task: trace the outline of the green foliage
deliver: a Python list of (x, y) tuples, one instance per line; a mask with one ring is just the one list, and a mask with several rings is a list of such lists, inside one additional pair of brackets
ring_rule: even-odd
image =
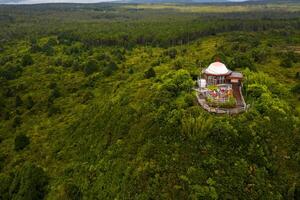
[(21, 100), (20, 96), (17, 95), (15, 98), (15, 107), (18, 107), (22, 105), (23, 103), (22, 98)]
[(0, 77), (1, 77), (7, 80), (12, 80), (18, 78), (21, 74), (23, 70), (22, 67), (17, 64), (6, 63), (6, 65), (5, 66), (0, 68)]
[(194, 84), (194, 82), (191, 77), (188, 71), (182, 69), (177, 71), (172, 71), (161, 77), (163, 83), (158, 87), (162, 90), (168, 91), (170, 94), (174, 96), (178, 96), (181, 92), (190, 92)]
[(254, 71), (256, 71), (256, 68), (251, 58), (250, 59), (247, 55), (243, 54), (237, 54), (237, 56), (236, 54), (230, 64), (230, 66), (233, 68), (231, 69), (242, 68), (248, 68)]
[(293, 64), (292, 60), (287, 57), (283, 58), (280, 64), (280, 66), (287, 68), (291, 68), (293, 65)]
[(264, 93), (267, 93), (268, 91), (267, 87), (265, 85), (257, 84), (249, 84), (247, 87), (247, 94), (253, 98), (257, 98), (262, 97), (260, 96)]
[(33, 63), (33, 60), (31, 56), (28, 54), (27, 54), (23, 56), (21, 62), (21, 63), (23, 67), (30, 65), (34, 64)]
[(264, 63), (267, 59), (269, 55), (267, 51), (264, 49), (256, 49), (252, 51), (252, 57), (254, 61), (255, 62), (260, 63)]
[(63, 185), (62, 185), (59, 190), (57, 195), (57, 199), (66, 200), (81, 200), (82, 198), (82, 194), (79, 188), (79, 187), (74, 184), (70, 183), (68, 183)]
[(12, 180), (12, 178), (10, 176), (3, 173), (0, 173), (0, 199), (6, 200), (4, 199), (10, 199), (9, 190)]
[(110, 61), (107, 66), (106, 65), (103, 71), (103, 73), (105, 76), (109, 76), (113, 74), (112, 73), (118, 69), (118, 67), (116, 63), (112, 61)]
[(30, 96), (28, 96), (26, 100), (26, 107), (27, 109), (31, 109), (34, 105), (35, 104), (32, 97)]
[(92, 74), (98, 71), (99, 70), (98, 63), (96, 60), (92, 59), (91, 59), (85, 64), (84, 71), (85, 75), (87, 75), (87, 76)]
[[(0, 172), (5, 165), (5, 161), (7, 157), (7, 156), (2, 153), (0, 155)], [(4, 138), (0, 138), (0, 145), (1, 143), (3, 139)]]
[(153, 68), (152, 67), (150, 68), (146, 71), (145, 70), (144, 77), (148, 79), (156, 76), (156, 74)]
[(57, 88), (55, 86), (55, 88), (51, 90), (48, 98), (48, 102), (49, 104), (53, 103), (53, 102), (55, 99), (60, 97), (61, 95), (61, 94)]
[(22, 120), (20, 116), (18, 115), (14, 117), (12, 123), (12, 127), (15, 128), (19, 127), (22, 123)]
[(171, 48), (169, 49), (164, 52), (165, 57), (166, 56), (168, 56), (172, 59), (176, 58), (177, 54), (177, 50), (175, 48)]
[(292, 92), (296, 94), (300, 94), (300, 83), (296, 84), (292, 89)]
[(228, 101), (224, 102), (223, 101), (220, 105), (220, 107), (227, 108), (232, 108), (236, 107), (236, 99), (233, 97), (229, 97)]
[[(0, 31), (0, 137), (0, 199), (246, 199), (284, 199), (293, 198), (299, 194), (298, 182), (300, 161), (299, 146), (299, 94), (297, 75), (299, 63), (298, 49), (300, 42), (298, 9), (298, 3), (258, 3), (253, 2), (234, 5), (159, 5), (101, 4), (85, 5), (61, 4), (30, 6), (0, 6)], [(234, 116), (213, 114), (205, 111), (197, 102), (194, 89), (199, 73), (218, 57), (231, 70), (243, 71), (243, 93), (249, 108), (246, 112)], [(27, 54), (35, 62), (25, 68), (22, 64), (22, 59)], [(292, 60), (292, 68), (279, 67), (283, 59)], [(25, 150), (14, 151), (14, 140), (19, 143), (17, 148)], [(42, 167), (48, 172), (50, 182), (45, 174)], [(28, 137), (19, 138), (20, 133)], [(37, 164), (25, 163), (29, 160)], [(235, 103), (232, 98), (229, 104)]]
[(24, 200), (43, 199), (46, 193), (46, 187), (48, 183), (48, 178), (43, 169), (31, 163), (25, 163), (20, 170), (17, 171), (14, 177), (10, 187), (9, 194), (11, 199), (16, 200)]
[(16, 136), (15, 140), (15, 144), (14, 149), (17, 151), (23, 150), (24, 148), (30, 144), (30, 141), (28, 137), (24, 134), (20, 134)]

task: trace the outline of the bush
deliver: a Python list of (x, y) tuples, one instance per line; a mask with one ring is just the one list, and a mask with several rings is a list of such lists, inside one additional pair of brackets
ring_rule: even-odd
[(166, 50), (164, 53), (165, 56), (168, 56), (172, 59), (176, 58), (177, 54), (177, 50), (174, 48), (173, 48)]
[(246, 89), (247, 89), (247, 92), (248, 96), (252, 97), (257, 99), (257, 98), (261, 97), (262, 94), (268, 92), (268, 90), (267, 86), (259, 84), (251, 84), (249, 85), (248, 85)]
[(31, 42), (30, 47), (30, 52), (35, 53), (41, 51), (41, 48), (38, 43), (36, 39), (31, 39), (30, 44)]
[(234, 108), (236, 105), (236, 99), (233, 97), (231, 97), (228, 99), (229, 100), (220, 104), (220, 107), (225, 108)]
[(252, 71), (256, 71), (256, 68), (252, 60), (253, 59), (250, 59), (247, 55), (243, 54), (237, 54), (233, 59), (230, 64), (230, 66), (233, 70), (237, 68), (248, 68), (252, 70)]
[(17, 78), (21, 75), (22, 71), (23, 71), (21, 66), (17, 65), (14, 65), (10, 63), (8, 63), (3, 67), (1, 67), (0, 72), (0, 77), (2, 77), (7, 80), (13, 80)]
[[(2, 153), (0, 153), (0, 172), (4, 166), (6, 158), (7, 158), (7, 155), (6, 155)], [(2, 138), (0, 138), (1, 139), (2, 141)], [(0, 182), (1, 184), (1, 180)], [(1, 144), (1, 141), (0, 142)]]
[(46, 187), (48, 183), (48, 178), (43, 169), (31, 163), (25, 163), (23, 167), (15, 174), (14, 178), (10, 187), (9, 194), (11, 199), (18, 200), (35, 200), (44, 199), (44, 197), (46, 193)]
[(51, 117), (52, 115), (59, 114), (60, 113), (60, 109), (58, 107), (51, 105), (48, 109), (48, 117)]
[(57, 88), (53, 88), (55, 89), (52, 89), (48, 98), (48, 103), (51, 104), (52, 104), (55, 99), (61, 96), (61, 95), (58, 89)]
[(85, 75), (89, 75), (94, 73), (98, 71), (98, 64), (96, 60), (92, 59), (90, 60), (85, 64), (84, 71)]
[(33, 64), (33, 60), (31, 56), (27, 54), (28, 55), (24, 55), (22, 58), (21, 63), (23, 67), (28, 66)]
[(18, 107), (22, 105), (23, 103), (22, 98), (21, 100), (20, 96), (17, 95), (15, 99), (15, 107)]
[(134, 72), (135, 71), (131, 68), (129, 68), (128, 71), (129, 74), (133, 74)]
[(1, 173), (0, 176), (0, 199), (3, 200), (10, 199), (9, 196), (9, 188), (11, 184), (12, 180), (13, 179), (9, 176), (5, 174)]
[(170, 72), (162, 77), (163, 83), (160, 87), (163, 90), (165, 90), (169, 92), (173, 96), (178, 96), (182, 91), (187, 92), (189, 93), (194, 85), (194, 82), (191, 77), (188, 71), (181, 69), (182, 70), (174, 71)]
[(152, 77), (155, 77), (156, 75), (156, 74), (153, 68), (151, 66), (151, 68), (147, 70), (144, 74), (144, 77), (148, 79)]
[(292, 92), (296, 94), (300, 94), (300, 83), (299, 83), (292, 88)]
[(268, 56), (267, 52), (265, 50), (261, 50), (262, 49), (258, 50), (253, 50), (252, 53), (252, 57), (255, 62), (259, 63), (263, 63), (265, 60), (266, 62), (266, 60)]
[(94, 96), (92, 92), (88, 91), (81, 93), (80, 96), (80, 103), (84, 104), (88, 102), (89, 101), (94, 98)]
[(74, 184), (70, 183), (62, 185), (62, 186), (58, 192), (58, 199), (69, 200), (81, 200), (82, 198), (82, 194), (79, 188), (79, 187)]
[(291, 68), (293, 65), (293, 64), (292, 60), (286, 57), (287, 58), (283, 58), (281, 61), (280, 66), (287, 68)]
[(19, 127), (20, 126), (22, 122), (21, 117), (17, 115), (13, 120), (12, 125), (13, 128)]
[(300, 80), (300, 72), (296, 72), (295, 78), (299, 80)]
[(26, 146), (30, 144), (30, 141), (28, 137), (24, 134), (19, 134), (21, 135), (17, 135), (15, 139), (15, 148), (13, 148), (17, 151), (23, 150)]
[(42, 48), (42, 52), (46, 54), (47, 56), (51, 56), (54, 55), (54, 51), (55, 52), (53, 47), (48, 44), (45, 44)]
[(28, 96), (26, 100), (26, 107), (27, 109), (31, 109), (34, 105), (34, 102), (32, 97), (30, 96)]
[(117, 70), (118, 68), (115, 62), (109, 62), (109, 64), (104, 68), (103, 73), (105, 76), (110, 76), (113, 72)]

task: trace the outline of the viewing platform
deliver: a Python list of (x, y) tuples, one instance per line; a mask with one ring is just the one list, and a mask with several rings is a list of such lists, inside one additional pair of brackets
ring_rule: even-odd
[(198, 78), (198, 88), (196, 89), (197, 95), (197, 99), (200, 105), (207, 111), (212, 113), (223, 114), (237, 114), (243, 112), (247, 110), (247, 106), (243, 97), (242, 92), (242, 83), (243, 75), (239, 72), (228, 70), (224, 64), (220, 62), (214, 62), (207, 68), (202, 71), (204, 76), (203, 79)]

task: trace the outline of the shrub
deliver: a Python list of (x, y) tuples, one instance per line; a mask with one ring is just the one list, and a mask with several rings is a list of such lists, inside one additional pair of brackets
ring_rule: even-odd
[(60, 113), (60, 109), (58, 107), (51, 105), (48, 109), (48, 117), (52, 117), (50, 116)]
[(182, 69), (185, 65), (185, 61), (182, 59), (178, 59), (174, 61), (173, 64), (173, 69), (177, 70)]
[(12, 180), (12, 178), (8, 175), (1, 173), (0, 176), (0, 199), (6, 200), (4, 199), (10, 199), (9, 196), (9, 188), (11, 184)]
[(131, 68), (129, 68), (128, 71), (129, 74), (133, 74), (134, 72), (135, 71)]
[(103, 73), (105, 76), (110, 76), (113, 72), (117, 70), (118, 68), (115, 62), (109, 62), (109, 64), (104, 68)]
[(2, 77), (7, 80), (13, 80), (17, 78), (21, 75), (22, 71), (23, 71), (21, 66), (17, 65), (14, 65), (10, 63), (8, 63), (3, 67), (1, 67), (0, 72), (0, 77)]
[(258, 50), (253, 50), (252, 53), (252, 57), (255, 62), (259, 63), (263, 63), (265, 60), (266, 62), (266, 60), (268, 56), (267, 52), (265, 50), (261, 50), (262, 49)]
[(30, 96), (28, 96), (26, 100), (26, 107), (27, 109), (31, 109), (34, 105), (34, 102), (32, 97)]
[(193, 94), (186, 94), (184, 100), (187, 106), (190, 107), (188, 106), (193, 106), (193, 105), (195, 101), (195, 95)]
[(89, 75), (94, 73), (98, 71), (98, 62), (96, 60), (92, 59), (90, 60), (85, 64), (84, 71), (85, 75)]
[(268, 88), (264, 85), (258, 84), (251, 84), (247, 86), (247, 94), (251, 97), (255, 98), (259, 98), (262, 94), (268, 92)]
[(151, 68), (147, 70), (144, 74), (144, 77), (148, 79), (152, 77), (155, 77), (156, 75), (156, 74), (153, 68), (151, 66)]
[(28, 55), (24, 55), (22, 58), (21, 63), (23, 67), (28, 66), (33, 64), (33, 60), (31, 56), (27, 54)]
[(30, 52), (35, 53), (41, 51), (41, 48), (38, 43), (36, 39), (31, 39), (30, 44), (31, 42), (30, 47)]
[(28, 137), (24, 134), (19, 134), (21, 135), (17, 135), (15, 139), (15, 148), (13, 148), (17, 151), (23, 150), (26, 146), (30, 144), (30, 141)]
[(73, 66), (74, 60), (74, 59), (70, 57), (66, 57), (68, 58), (62, 59), (62, 66), (66, 68), (69, 68)]
[(93, 99), (94, 96), (92, 92), (88, 91), (86, 92), (84, 92), (80, 94), (80, 103), (84, 104), (88, 102), (89, 100)]
[(282, 62), (281, 60), (280, 66), (287, 68), (291, 68), (293, 65), (292, 61), (288, 58), (284, 58), (283, 60), (282, 58)]
[(15, 107), (18, 107), (22, 105), (23, 103), (22, 98), (21, 100), (20, 96), (17, 95), (15, 99)]
[(46, 193), (46, 187), (48, 183), (48, 178), (43, 169), (31, 163), (25, 163), (22, 168), (18, 171), (17, 172), (14, 177), (11, 185), (9, 191), (10, 198), (16, 200), (33, 200), (44, 199), (44, 197)]
[(292, 88), (292, 92), (296, 94), (300, 94), (300, 83), (299, 83)]
[(230, 64), (230, 66), (232, 69), (241, 68), (248, 68), (252, 70), (252, 71), (256, 71), (256, 68), (252, 60), (253, 59), (250, 59), (247, 55), (243, 54), (237, 54), (233, 59)]
[[(6, 158), (7, 158), (7, 155), (6, 155), (2, 153), (0, 153), (0, 172), (4, 166)], [(0, 138), (1, 139), (2, 141), (2, 138)], [(1, 180), (0, 182), (1, 184)], [(1, 141), (0, 142), (1, 144)]]
[(165, 90), (171, 93), (173, 95), (171, 96), (176, 96), (182, 92), (184, 91), (186, 92), (190, 92), (194, 84), (194, 82), (191, 77), (188, 71), (181, 69), (182, 70), (174, 71), (170, 72), (162, 77), (163, 83), (160, 87), (163, 90)]
[(57, 45), (58, 43), (56, 39), (54, 38), (49, 38), (47, 42), (48, 45), (53, 46)]
[(53, 47), (48, 44), (46, 44), (42, 47), (42, 51), (48, 56), (50, 56), (54, 55), (54, 51), (55, 52)]
[(22, 122), (21, 117), (17, 115), (13, 120), (12, 125), (13, 128), (19, 127), (20, 126)]
[(58, 89), (57, 88), (53, 88), (55, 89), (52, 89), (48, 98), (48, 103), (51, 104), (52, 104), (55, 99), (61, 96), (61, 95)]
[(295, 78), (300, 80), (300, 72), (296, 72)]
[(62, 185), (62, 186), (58, 192), (58, 199), (71, 200), (81, 200), (82, 198), (82, 194), (79, 188), (79, 187), (74, 184), (70, 183), (69, 183)]
[(177, 54), (177, 50), (174, 48), (173, 48), (166, 50), (164, 53), (165, 56), (168, 56), (172, 59), (176, 58)]
[(236, 105), (236, 99), (233, 97), (231, 97), (228, 99), (229, 100), (220, 104), (220, 107), (225, 108), (234, 108)]

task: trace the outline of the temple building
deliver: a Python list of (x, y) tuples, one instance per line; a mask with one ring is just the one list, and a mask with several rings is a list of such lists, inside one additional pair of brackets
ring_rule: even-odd
[(211, 64), (206, 68), (202, 72), (207, 85), (229, 84), (241, 84), (241, 80), (243, 79), (243, 75), (239, 72), (232, 71), (227, 68), (223, 63), (219, 62), (215, 62)]
[[(233, 112), (237, 113), (246, 109), (246, 105), (242, 93), (242, 84), (243, 76), (240, 72), (232, 71), (226, 67), (226, 65), (218, 61), (212, 63), (206, 68), (202, 70), (201, 78), (198, 78), (198, 87), (199, 85), (198, 94), (198, 98), (199, 102), (205, 109), (209, 111), (213, 110), (218, 113), (229, 113)], [(216, 108), (220, 110), (216, 111)]]

